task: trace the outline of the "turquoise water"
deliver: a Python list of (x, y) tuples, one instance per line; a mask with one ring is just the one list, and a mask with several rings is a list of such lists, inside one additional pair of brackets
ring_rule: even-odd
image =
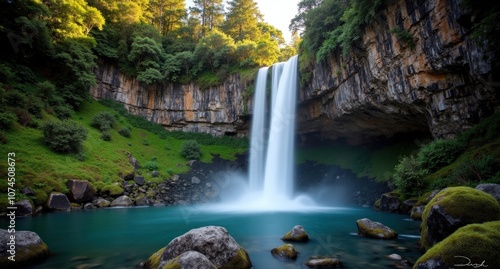
[[(419, 222), (411, 221), (404, 215), (380, 213), (367, 208), (334, 208), (327, 210), (303, 212), (279, 212), (239, 213), (207, 211), (198, 207), (180, 206), (172, 207), (120, 208), (44, 214), (34, 217), (17, 219), (17, 230), (29, 230), (37, 232), (47, 244), (53, 254), (47, 261), (33, 268), (88, 268), (99, 265), (94, 268), (136, 268), (139, 263), (147, 259), (150, 255), (166, 245), (174, 238), (194, 228), (210, 225), (224, 226), (242, 247), (247, 250), (255, 268), (269, 269), (294, 268), (305, 268), (304, 263), (311, 255), (322, 255), (335, 256), (343, 262), (345, 268), (387, 268), (395, 263), (384, 257), (395, 252), (414, 262), (420, 255), (417, 248)], [(300, 255), (296, 261), (284, 261), (276, 259), (271, 255), (270, 250), (284, 243), (279, 239), (296, 224), (303, 225), (312, 240), (306, 243), (294, 243)], [(380, 240), (357, 237), (356, 220), (365, 217), (381, 222), (397, 231), (401, 236), (395, 240)], [(1, 227), (7, 226), (4, 218), (0, 221)]]

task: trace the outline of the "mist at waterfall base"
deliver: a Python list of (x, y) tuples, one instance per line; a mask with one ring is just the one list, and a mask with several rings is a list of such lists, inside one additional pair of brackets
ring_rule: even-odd
[[(229, 178), (220, 190), (221, 203), (214, 207), (222, 210), (253, 211), (292, 211), (318, 209), (325, 209), (329, 207), (321, 206), (306, 193), (298, 194), (294, 192), (294, 166), (295, 130), (295, 117), (298, 74), (298, 57), (294, 56), (284, 63), (279, 63), (272, 66), (271, 100), (266, 100), (267, 80), (269, 67), (264, 67), (259, 70), (256, 82), (250, 141), (249, 167), (248, 176), (234, 172), (228, 172), (225, 176)], [(314, 191), (316, 197), (322, 196), (321, 193), (326, 193), (325, 197), (332, 194), (336, 190), (332, 189), (325, 192), (325, 185)], [(271, 110), (268, 114), (266, 110), (268, 106)], [(268, 120), (267, 115), (271, 115)]]

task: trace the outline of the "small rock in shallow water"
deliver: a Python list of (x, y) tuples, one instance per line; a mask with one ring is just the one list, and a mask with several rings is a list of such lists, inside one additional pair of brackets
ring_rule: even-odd
[(386, 257), (391, 260), (402, 260), (402, 257), (399, 255), (394, 253), (394, 254), (387, 255)]
[(304, 242), (308, 241), (309, 239), (308, 235), (304, 228), (300, 225), (295, 225), (289, 232), (284, 235), (281, 239), (285, 241)]
[(286, 259), (295, 260), (297, 257), (298, 252), (296, 251), (295, 247), (291, 244), (285, 244), (279, 247), (271, 249), (271, 253), (275, 256), (282, 259)]
[(343, 265), (339, 259), (331, 257), (319, 256), (313, 256), (309, 258), (309, 260), (304, 264), (307, 266), (311, 268), (320, 268), (324, 269), (331, 268), (336, 268)]

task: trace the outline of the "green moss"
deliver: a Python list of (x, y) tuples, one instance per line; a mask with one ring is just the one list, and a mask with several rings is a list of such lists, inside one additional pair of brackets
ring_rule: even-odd
[(440, 259), (446, 264), (442, 266), (447, 268), (457, 264), (466, 264), (467, 260), (461, 257), (466, 257), (470, 259), (473, 264), (481, 264), (484, 260), (484, 264), (491, 268), (500, 268), (500, 257), (497, 252), (500, 248), (500, 221), (493, 221), (480, 224), (471, 224), (460, 228), (448, 237), (431, 248), (422, 256), (417, 260), (416, 265), (420, 264), (432, 259), (436, 260)]
[(163, 247), (149, 257), (147, 261), (145, 262), (144, 267), (146, 269), (157, 269), (160, 263), (161, 257), (165, 249), (165, 247)]
[(44, 243), (37, 245), (32, 245), (28, 247), (24, 247), (18, 248), (16, 250), (15, 262), (8, 260), (8, 256), (4, 256), (4, 257), (0, 259), (0, 268), (18, 268), (24, 266), (33, 264), (45, 259), (50, 255), (49, 247)]
[(247, 269), (252, 268), (252, 264), (248, 254), (245, 249), (244, 250), (241, 246), (237, 251), (236, 255), (225, 265), (218, 269)]
[(102, 192), (106, 192), (110, 194), (112, 196), (118, 196), (123, 194), (124, 192), (124, 190), (120, 187), (116, 185), (112, 184), (110, 185), (106, 185), (106, 186), (102, 188)]
[(462, 222), (467, 224), (480, 223), (497, 220), (500, 219), (500, 205), (492, 196), (482, 191), (467, 187), (449, 187), (439, 192), (426, 206), (422, 216), (421, 233), (421, 244), (425, 249), (429, 249), (433, 245), (429, 241), (427, 219), (433, 206), (438, 205), (442, 207), (444, 211), (454, 218), (459, 218)]
[(293, 260), (297, 258), (297, 254), (298, 254), (295, 248), (292, 244), (285, 244), (283, 245), (278, 247), (271, 250), (271, 253), (279, 258), (284, 259), (291, 259)]
[(287, 241), (305, 242), (309, 240), (309, 237), (307, 233), (303, 233), (298, 236), (293, 237), (292, 235), (292, 231), (288, 231), (282, 238), (282, 240)]
[(176, 259), (170, 261), (161, 268), (163, 269), (181, 269), (181, 265), (178, 263)]
[(394, 239), (398, 237), (398, 233), (394, 230), (389, 227), (385, 226), (381, 223), (372, 221), (368, 219), (361, 219), (356, 222), (358, 227), (358, 234), (369, 238), (382, 239)]

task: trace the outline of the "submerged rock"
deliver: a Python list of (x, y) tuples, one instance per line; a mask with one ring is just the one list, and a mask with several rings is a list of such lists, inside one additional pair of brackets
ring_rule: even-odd
[(394, 239), (398, 237), (398, 233), (392, 229), (384, 225), (379, 222), (374, 222), (367, 218), (363, 218), (358, 220), (357, 219), (358, 235), (371, 238), (384, 239)]
[(484, 192), (468, 187), (449, 187), (438, 193), (429, 203), (423, 212), (421, 228), (421, 238), (420, 242), (425, 249), (429, 249), (433, 245), (447, 237), (459, 228), (471, 223), (481, 223), (500, 219), (500, 205), (492, 196)]
[(274, 256), (279, 258), (282, 259), (295, 260), (297, 257), (298, 253), (295, 248), (292, 244), (285, 244), (283, 245), (272, 249), (271, 252)]
[(307, 267), (312, 268), (318, 268), (325, 269), (341, 267), (342, 265), (341, 261), (338, 259), (333, 257), (317, 256), (313, 256), (309, 258), (309, 259), (305, 264)]
[(281, 238), (284, 241), (303, 242), (305, 242), (309, 240), (309, 237), (303, 226), (299, 225), (297, 225), (295, 226)]
[(402, 257), (398, 254), (392, 253), (394, 254), (387, 255), (386, 257), (391, 260), (398, 260), (396, 261), (402, 260)]
[[(0, 229), (0, 267), (3, 268), (21, 268), (19, 267), (30, 265), (48, 258), (50, 253), (47, 245), (35, 232), (27, 231), (16, 231), (15, 235), (7, 232), (7, 230)], [(15, 248), (12, 249), (12, 242), (15, 242)], [(10, 237), (15, 236), (15, 238)]]
[(218, 226), (208, 226), (192, 230), (174, 239), (163, 249), (152, 255), (145, 264), (146, 268), (162, 268), (175, 258), (188, 251), (196, 251), (206, 256), (210, 262), (220, 269), (248, 269), (253, 266), (247, 253), (229, 234), (225, 228)]

